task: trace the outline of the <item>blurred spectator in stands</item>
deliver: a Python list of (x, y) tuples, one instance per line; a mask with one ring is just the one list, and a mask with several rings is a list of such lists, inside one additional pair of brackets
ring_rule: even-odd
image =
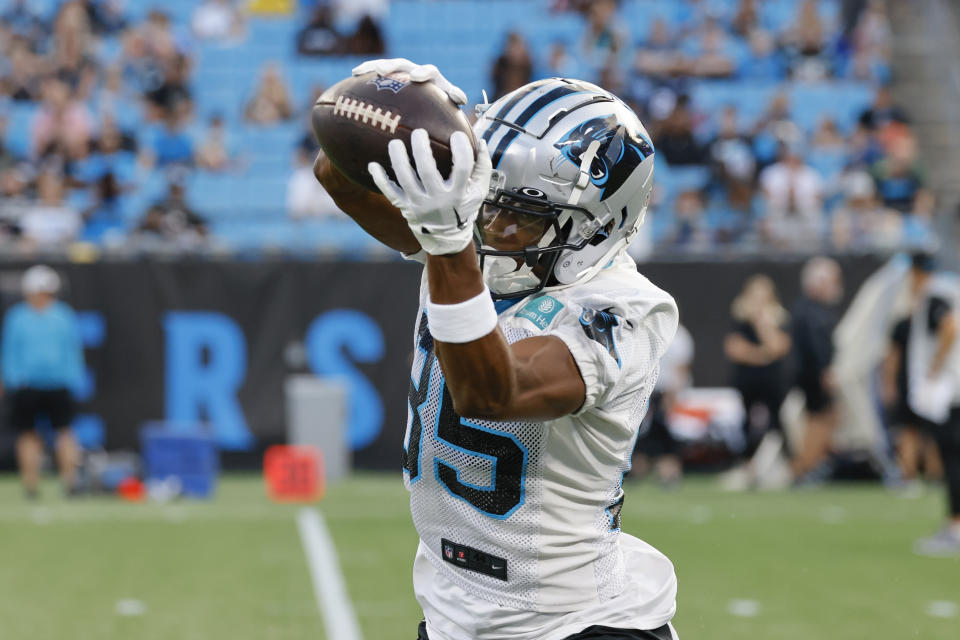
[(729, 40), (724, 30), (716, 21), (711, 19), (707, 21), (700, 33), (699, 40), (696, 44), (696, 54), (692, 61), (690, 73), (696, 76), (712, 78), (719, 78), (731, 76), (734, 70), (734, 62), (727, 52), (729, 47)]
[(689, 331), (681, 324), (677, 328), (674, 338), (661, 360), (660, 373), (650, 400), (634, 453), (632, 471), (641, 476), (653, 469), (662, 488), (672, 488), (681, 480), (683, 471), (680, 446), (669, 430), (669, 416), (679, 394), (692, 386), (691, 368), (694, 356), (694, 341)]
[(840, 152), (846, 149), (846, 142), (843, 136), (838, 129), (835, 121), (831, 117), (827, 116), (822, 119), (813, 135), (812, 146), (815, 150), (824, 150), (832, 152)]
[(83, 4), (78, 0), (73, 0), (62, 4), (53, 25), (53, 52), (50, 60), (54, 69), (54, 75), (68, 85), (73, 93), (82, 100), (86, 100), (97, 80), (97, 76), (93, 32)]
[(194, 9), (191, 19), (191, 28), (193, 33), (198, 39), (224, 42), (241, 38), (243, 34), (243, 16), (233, 0), (204, 0)]
[(168, 112), (176, 108), (182, 109), (186, 106), (188, 111), (192, 108), (192, 95), (189, 86), (190, 59), (185, 56), (177, 54), (166, 66), (163, 71), (163, 79), (155, 88), (145, 93), (147, 101), (151, 108), (150, 117), (154, 120), (162, 120)]
[(146, 213), (137, 230), (138, 239), (147, 243), (155, 242), (173, 245), (183, 250), (202, 245), (207, 234), (207, 225), (203, 218), (193, 210), (186, 201), (184, 185), (177, 181), (171, 181), (167, 197), (151, 206)]
[(36, 180), (36, 199), (24, 211), (19, 223), (25, 247), (29, 249), (40, 249), (61, 248), (78, 237), (82, 224), (80, 213), (64, 201), (65, 189), (62, 176), (52, 170), (46, 170), (39, 174)]
[(752, 38), (752, 35), (759, 25), (759, 14), (756, 0), (739, 0), (733, 17), (731, 23), (732, 30), (742, 38)]
[(97, 137), (93, 144), (93, 150), (103, 156), (111, 156), (116, 153), (125, 152), (136, 153), (138, 149), (137, 139), (130, 133), (121, 129), (111, 114), (107, 111), (103, 116), (97, 133)]
[(752, 457), (764, 435), (771, 431), (781, 431), (779, 411), (786, 393), (785, 366), (791, 343), (788, 328), (789, 316), (780, 301), (773, 281), (767, 275), (757, 274), (747, 279), (741, 291), (731, 304), (732, 326), (723, 343), (725, 356), (733, 366), (732, 384), (741, 395), (744, 409), (743, 438), (744, 442), (743, 459), (748, 460)]
[(130, 124), (129, 119), (133, 117), (139, 118), (139, 107), (140, 95), (132, 91), (123, 82), (122, 66), (118, 64), (113, 64), (103, 70), (102, 74), (103, 82), (94, 89), (89, 103), (95, 113), (111, 116), (118, 119), (123, 119), (125, 124)]
[(334, 18), (331, 8), (326, 3), (320, 3), (314, 8), (310, 22), (301, 29), (297, 36), (297, 51), (302, 55), (329, 55), (341, 53), (343, 48), (340, 35), (334, 25)]
[(43, 102), (31, 124), (32, 151), (34, 155), (44, 155), (53, 147), (61, 147), (65, 149), (75, 149), (87, 146), (93, 131), (93, 120), (86, 106), (72, 96), (68, 85), (58, 79), (48, 79), (43, 85)]
[(0, 172), (0, 240), (5, 240), (19, 233), (19, 223), (25, 212), (31, 207), (32, 202), (28, 196), (28, 190), (29, 184), (24, 173), (19, 167), (11, 166)]
[(123, 217), (122, 198), (123, 190), (115, 174), (111, 171), (106, 171), (95, 182), (91, 191), (91, 202), (82, 212), (84, 227), (82, 237), (84, 241), (100, 244), (111, 234), (118, 239), (122, 237), (125, 227)]
[(365, 15), (360, 20), (354, 33), (345, 39), (345, 52), (350, 55), (360, 55), (379, 56), (383, 55), (386, 49), (381, 29), (371, 16)]
[(77, 492), (76, 478), (80, 460), (79, 449), (69, 428), (74, 416), (74, 393), (83, 385), (84, 361), (78, 321), (72, 309), (56, 298), (60, 288), (60, 279), (56, 272), (44, 265), (37, 265), (25, 271), (21, 284), (25, 301), (12, 306), (4, 316), (2, 343), (2, 374), (4, 387), (10, 398), (10, 423), (18, 433), (16, 448), (18, 465), (25, 494), (28, 499), (37, 499), (43, 459), (43, 440), (36, 431), (40, 418), (46, 418), (56, 432), (55, 451), (63, 490), (69, 497)]
[(809, 80), (821, 79), (828, 74), (828, 69), (822, 55), (827, 44), (827, 37), (826, 28), (819, 15), (819, 0), (803, 0), (798, 5), (798, 15), (792, 26), (783, 33), (782, 41), (791, 58), (791, 70), (794, 77), (798, 79)]
[(704, 202), (702, 194), (696, 190), (685, 190), (676, 195), (673, 205), (673, 228), (668, 237), (668, 242), (674, 247), (691, 252), (704, 252), (711, 248), (712, 240), (708, 232), (704, 218)]
[(728, 203), (732, 208), (742, 211), (749, 210), (753, 197), (756, 166), (749, 139), (739, 131), (737, 120), (738, 115), (735, 107), (727, 106), (723, 112), (717, 137), (710, 145), (709, 152), (714, 176), (725, 189)]
[(652, 23), (649, 38), (638, 47), (634, 62), (635, 71), (642, 75), (657, 78), (664, 78), (673, 74), (679, 70), (680, 64), (676, 43), (672, 38), (669, 28), (665, 20), (657, 17)]
[(784, 63), (780, 54), (776, 47), (776, 43), (772, 34), (762, 29), (755, 29), (749, 35), (749, 55), (743, 59), (738, 69), (738, 76), (744, 80), (761, 81), (777, 81), (782, 79), (785, 74)]
[(296, 219), (329, 217), (338, 215), (340, 211), (329, 194), (317, 180), (313, 172), (313, 163), (316, 153), (311, 146), (300, 144), (296, 149), (294, 158), (295, 168), (288, 182), (286, 192), (286, 209), (289, 216)]
[(932, 212), (932, 195), (926, 188), (926, 176), (918, 160), (916, 140), (912, 137), (903, 137), (895, 140), (889, 150), (889, 154), (872, 166), (871, 171), (877, 183), (879, 195), (885, 205), (903, 213), (920, 212), (927, 215)]
[(834, 403), (835, 383), (831, 366), (834, 352), (833, 333), (839, 319), (839, 304), (843, 295), (842, 273), (838, 264), (832, 259), (819, 256), (806, 261), (801, 273), (802, 294), (793, 307), (791, 327), (795, 385), (804, 393), (806, 422), (800, 447), (792, 462), (793, 478), (799, 484), (814, 483), (825, 480), (830, 470), (826, 464), (830, 451), (836, 420)]
[(121, 53), (118, 57), (118, 62), (121, 66), (123, 82), (139, 91), (148, 91), (156, 89), (163, 81), (163, 66), (160, 60), (152, 56), (143, 30), (139, 28), (129, 28), (122, 36), (122, 48)]
[(852, 55), (848, 55), (843, 75), (851, 79), (882, 84), (888, 83), (891, 74), (889, 64), (891, 53), (892, 34), (886, 12), (884, 2), (872, 0), (860, 15), (855, 27), (850, 35)]
[(615, 95), (625, 95), (625, 87), (624, 78), (621, 65), (609, 64), (600, 70), (599, 74), (596, 81), (598, 85), (603, 87)]
[(870, 0), (865, 10), (859, 15), (853, 35), (853, 45), (857, 51), (867, 51), (875, 55), (885, 58), (889, 58), (892, 41), (892, 32), (886, 10), (886, 6), (882, 0)]
[(833, 212), (832, 235), (834, 247), (841, 250), (862, 251), (894, 248), (901, 239), (901, 231), (902, 223), (897, 212), (887, 208), (877, 201), (874, 182), (871, 176), (863, 170), (854, 170), (843, 177), (841, 181), (844, 200)]
[(587, 64), (595, 69), (601, 69), (612, 62), (616, 63), (626, 52), (630, 39), (626, 26), (626, 21), (616, 19), (617, 4), (616, 0), (594, 0), (588, 4), (586, 31), (582, 39), (581, 46)]
[(85, 0), (84, 7), (94, 33), (101, 36), (111, 36), (123, 30), (127, 25), (127, 21), (124, 15), (124, 0)]
[(655, 147), (671, 165), (700, 164), (705, 164), (706, 156), (703, 149), (694, 137), (694, 122), (690, 107), (690, 100), (688, 95), (682, 95), (677, 98), (675, 106), (669, 116), (657, 124), (654, 139)]
[(186, 54), (186, 50), (178, 40), (172, 30), (169, 15), (157, 9), (153, 9), (148, 13), (146, 22), (140, 27), (149, 54), (164, 68), (177, 62), (177, 58)]
[(500, 55), (496, 60), (491, 72), (491, 78), (494, 89), (494, 100), (530, 82), (533, 71), (533, 61), (527, 44), (523, 36), (516, 32), (510, 32), (507, 36), (505, 45)]
[(184, 103), (179, 103), (167, 111), (163, 122), (154, 132), (150, 151), (145, 154), (145, 161), (148, 166), (167, 167), (177, 165), (192, 165), (194, 160), (193, 140), (184, 128), (186, 120), (189, 114), (189, 107)]
[(266, 64), (262, 70), (260, 79), (253, 96), (246, 105), (244, 113), (246, 121), (256, 124), (267, 125), (289, 120), (293, 114), (293, 109), (288, 90), (280, 74), (278, 66), (272, 62)]
[(889, 88), (885, 86), (880, 86), (877, 91), (873, 103), (859, 115), (859, 123), (869, 130), (874, 131), (883, 129), (892, 123), (910, 124), (902, 108), (894, 104)]
[(227, 168), (230, 158), (227, 145), (227, 134), (221, 114), (214, 114), (209, 121), (206, 133), (203, 138), (197, 146), (195, 157), (196, 167), (212, 171), (220, 171)]
[(4, 171), (17, 163), (18, 159), (12, 151), (8, 147), (6, 143), (8, 122), (6, 117), (0, 112), (0, 172)]
[(42, 93), (42, 81), (45, 70), (45, 65), (43, 59), (31, 52), (27, 44), (21, 39), (15, 39), (9, 46), (7, 53), (7, 64), (0, 66), (3, 75), (0, 79), (0, 93), (8, 95), (12, 99), (19, 102), (40, 100)]
[(869, 49), (856, 49), (847, 60), (845, 67), (842, 71), (842, 76), (848, 79), (875, 84), (887, 84), (891, 78), (891, 72), (888, 60)]
[(549, 53), (546, 62), (546, 68), (544, 73), (538, 74), (546, 77), (561, 77), (574, 78), (580, 76), (578, 64), (574, 56), (571, 55), (564, 40), (555, 40), (550, 46)]
[(55, 69), (54, 75), (68, 85), (73, 93), (80, 99), (86, 99), (97, 79), (93, 50), (94, 42), (91, 28), (87, 14), (80, 0), (71, 0), (61, 5), (55, 20), (52, 35), (53, 49), (50, 61)]
[(773, 95), (763, 114), (757, 120), (754, 126), (753, 137), (753, 149), (758, 165), (762, 169), (778, 160), (782, 144), (798, 144), (805, 139), (805, 133), (790, 119), (790, 107), (789, 98), (786, 92), (780, 91)]
[(798, 249), (816, 249), (819, 245), (823, 228), (823, 188), (822, 179), (816, 171), (804, 162), (799, 144), (782, 146), (781, 160), (760, 172), (759, 183), (765, 206), (764, 235), (778, 247)]
[(32, 45), (31, 48), (39, 43), (45, 36), (46, 24), (40, 13), (32, 6), (30, 0), (11, 0), (6, 9), (0, 16), (0, 22), (8, 29)]

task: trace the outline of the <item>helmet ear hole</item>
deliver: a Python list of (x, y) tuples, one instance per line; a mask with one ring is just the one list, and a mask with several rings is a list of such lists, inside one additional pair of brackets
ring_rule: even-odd
[(614, 222), (612, 219), (590, 239), (589, 244), (595, 246), (605, 241), (609, 237), (610, 233), (613, 230)]

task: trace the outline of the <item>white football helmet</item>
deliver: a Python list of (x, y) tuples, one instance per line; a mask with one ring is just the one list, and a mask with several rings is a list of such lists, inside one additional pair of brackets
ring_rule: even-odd
[(496, 299), (520, 297), (585, 281), (597, 273), (629, 245), (644, 217), (653, 183), (654, 150), (648, 134), (634, 111), (614, 95), (589, 82), (555, 78), (529, 83), (489, 105), (479, 105), (474, 134), (487, 141), (494, 169), (489, 194), (477, 219), (476, 232), (479, 255), (485, 281)]

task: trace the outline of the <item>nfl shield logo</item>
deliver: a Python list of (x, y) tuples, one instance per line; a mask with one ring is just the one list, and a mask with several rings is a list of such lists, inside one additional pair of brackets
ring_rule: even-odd
[(449, 559), (453, 559), (454, 554), (452, 546), (446, 545), (444, 549), (445, 556)]
[(396, 72), (385, 76), (379, 74), (367, 83), (377, 86), (377, 90), (388, 90), (397, 93), (410, 83), (408, 74), (400, 72)]

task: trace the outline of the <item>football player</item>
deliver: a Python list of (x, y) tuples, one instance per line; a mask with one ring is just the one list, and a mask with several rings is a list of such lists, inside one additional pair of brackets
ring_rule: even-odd
[[(314, 171), (340, 207), (378, 240), (424, 263), (403, 457), (404, 477), (420, 542), (414, 565), (414, 591), (425, 615), (417, 638), (435, 640), (671, 639), (677, 585), (672, 563), (655, 548), (619, 530), (623, 480), (661, 361), (676, 329), (679, 315), (673, 299), (642, 276), (625, 250), (643, 220), (652, 185), (654, 147), (639, 119), (621, 100), (595, 85), (566, 78), (535, 81), (478, 110), (476, 159), (468, 135), (458, 132), (449, 139), (454, 164), (447, 180), (438, 171), (425, 130), (412, 132), (412, 164), (403, 141), (391, 140), (388, 150), (396, 183), (374, 162), (368, 167), (383, 196), (353, 185), (320, 154)], [(399, 59), (363, 63), (353, 73), (405, 74), (411, 81), (434, 82), (460, 105), (466, 97), (434, 68)]]

